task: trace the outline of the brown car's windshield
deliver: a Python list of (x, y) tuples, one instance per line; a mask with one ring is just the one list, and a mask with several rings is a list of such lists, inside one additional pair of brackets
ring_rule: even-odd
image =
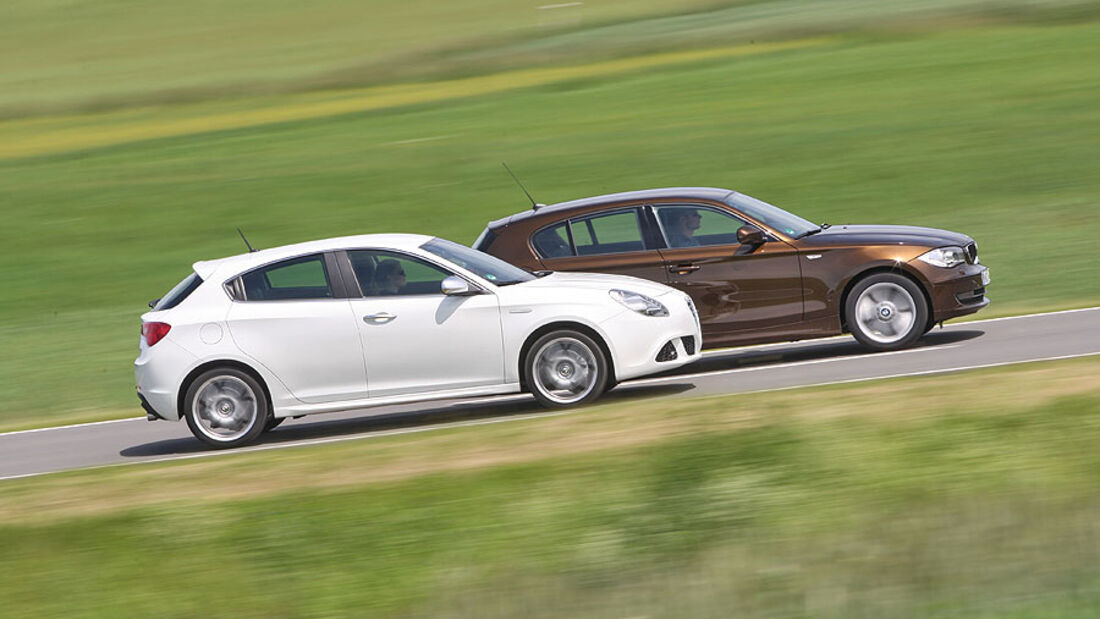
[(793, 238), (798, 238), (819, 231), (820, 227), (804, 219), (777, 207), (746, 195), (733, 192), (725, 200), (729, 205), (753, 219), (761, 222), (773, 229)]

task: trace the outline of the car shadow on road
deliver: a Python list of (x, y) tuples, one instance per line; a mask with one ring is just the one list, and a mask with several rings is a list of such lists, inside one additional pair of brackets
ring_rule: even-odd
[[(365, 438), (375, 434), (384, 434), (402, 430), (421, 429), (426, 430), (438, 426), (474, 421), (500, 420), (534, 414), (559, 412), (542, 407), (531, 396), (518, 394), (499, 401), (449, 401), (443, 404), (429, 403), (428, 407), (412, 405), (388, 407), (381, 413), (369, 409), (326, 415), (316, 415), (297, 420), (289, 420), (278, 428), (264, 435), (250, 446), (262, 446), (361, 435)], [(216, 451), (192, 436), (146, 443), (127, 448), (119, 452), (121, 456), (129, 458), (149, 458), (193, 454)], [(624, 385), (606, 394), (597, 404), (676, 395), (695, 388), (693, 383), (686, 381), (682, 383), (651, 385)]]
[[(656, 377), (669, 377), (681, 374), (691, 374), (724, 371), (732, 369), (756, 367), (820, 360), (837, 360), (847, 357), (867, 356), (877, 354), (865, 348), (853, 339), (830, 340), (806, 341), (802, 344), (789, 344), (782, 347), (749, 349), (735, 349), (713, 352), (696, 362), (671, 371), (656, 375)], [(969, 330), (932, 331), (921, 338), (917, 344), (905, 350), (914, 350), (955, 344), (982, 336), (984, 331), (973, 329)]]

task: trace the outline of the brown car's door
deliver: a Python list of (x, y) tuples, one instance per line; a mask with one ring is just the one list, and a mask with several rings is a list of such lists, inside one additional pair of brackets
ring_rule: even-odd
[[(638, 277), (662, 283), (666, 282), (665, 269), (661, 256), (643, 236), (642, 215), (639, 206), (607, 209), (594, 214), (574, 218), (549, 228), (535, 235), (535, 245), (543, 255), (542, 262), (548, 270), (567, 271), (586, 271)], [(555, 255), (554, 245), (559, 246), (563, 255)]]
[(746, 222), (714, 206), (677, 204), (673, 205), (654, 205), (653, 210), (668, 248), (660, 250), (668, 284), (687, 292), (696, 303), (705, 339), (735, 336), (740, 331), (769, 329), (802, 321), (803, 303), (798, 252), (790, 245), (780, 240), (770, 240), (753, 250), (736, 242), (736, 230)]

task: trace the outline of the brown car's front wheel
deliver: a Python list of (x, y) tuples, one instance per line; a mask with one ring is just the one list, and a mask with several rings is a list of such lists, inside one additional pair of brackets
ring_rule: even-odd
[(924, 296), (916, 284), (905, 276), (890, 273), (877, 273), (860, 280), (850, 292), (845, 305), (845, 317), (848, 328), (855, 338), (866, 347), (876, 351), (885, 351), (901, 349), (912, 344), (925, 333), (928, 320), (928, 307)]

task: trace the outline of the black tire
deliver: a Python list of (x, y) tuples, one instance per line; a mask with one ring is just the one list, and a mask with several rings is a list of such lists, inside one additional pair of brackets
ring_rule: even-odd
[(595, 400), (603, 393), (609, 381), (609, 365), (600, 347), (589, 335), (573, 330), (564, 329), (545, 334), (537, 339), (528, 349), (523, 362), (523, 376), (528, 389), (543, 406), (550, 408), (559, 408), (578, 405)]
[(232, 448), (250, 443), (266, 430), (271, 415), (262, 385), (252, 376), (240, 370), (232, 368), (215, 368), (200, 375), (190, 384), (184, 399), (184, 416), (193, 435), (201, 441), (216, 448)]
[(265, 432), (271, 431), (277, 427), (286, 420), (286, 417), (278, 417), (270, 416), (266, 424), (264, 431)]
[(849, 331), (864, 346), (874, 351), (888, 351), (901, 349), (912, 345), (925, 333), (928, 322), (928, 304), (919, 286), (907, 277), (892, 273), (876, 273), (859, 280), (852, 289), (845, 303), (844, 316)]

